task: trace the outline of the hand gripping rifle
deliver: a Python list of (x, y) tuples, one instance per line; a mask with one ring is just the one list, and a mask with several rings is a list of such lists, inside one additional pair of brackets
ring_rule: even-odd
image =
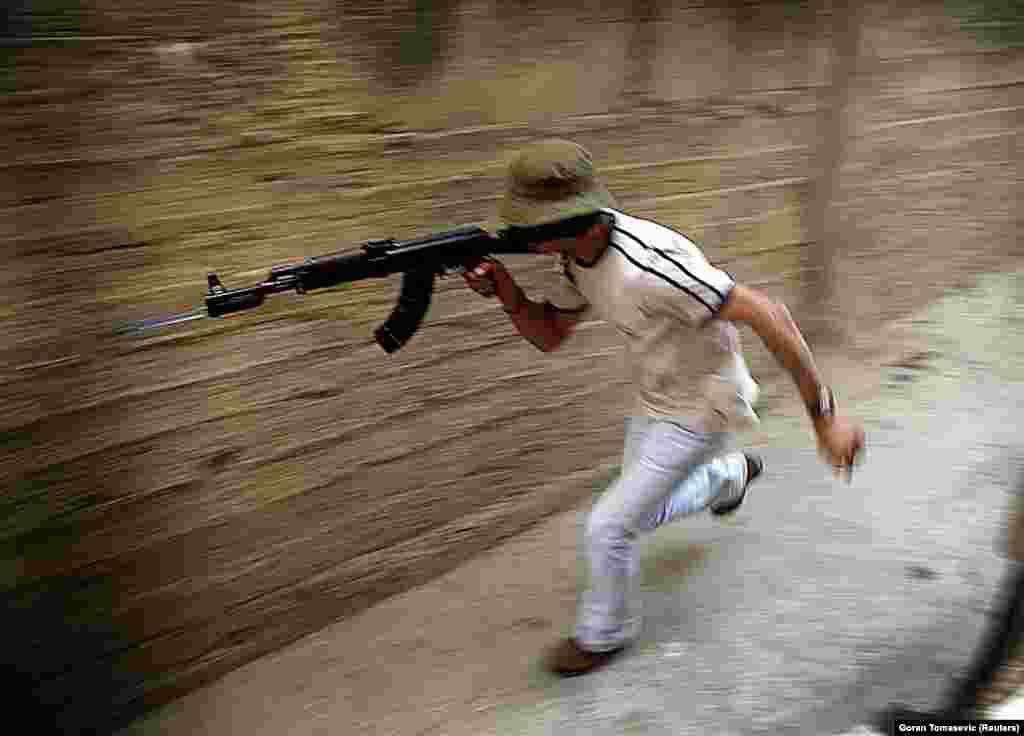
[(531, 253), (530, 242), (537, 239), (525, 236), (524, 229), (508, 228), (495, 236), (478, 227), (464, 227), (408, 241), (378, 240), (363, 244), (361, 253), (346, 254), (342, 253), (308, 258), (301, 264), (274, 266), (266, 280), (254, 286), (226, 289), (215, 273), (208, 273), (208, 291), (204, 306), (190, 312), (169, 317), (132, 323), (119, 332), (130, 334), (139, 334), (176, 323), (209, 317), (216, 318), (261, 306), (267, 295), (290, 291), (302, 293), (362, 279), (383, 277), (402, 272), (402, 282), (398, 303), (386, 322), (374, 331), (375, 339), (387, 353), (393, 353), (402, 347), (417, 330), (430, 304), (436, 276), (451, 270), (475, 267), (485, 255)]

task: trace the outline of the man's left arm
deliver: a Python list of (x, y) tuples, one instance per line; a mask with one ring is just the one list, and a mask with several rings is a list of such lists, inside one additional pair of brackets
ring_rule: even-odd
[(853, 464), (864, 445), (864, 432), (859, 426), (851, 424), (838, 415), (827, 412), (823, 415), (819, 409), (822, 396), (831, 396), (831, 392), (822, 379), (809, 347), (786, 306), (756, 289), (736, 283), (716, 316), (721, 319), (750, 326), (777, 360), (790, 374), (797, 386), (813, 422), (820, 449), (834, 468), (851, 472)]

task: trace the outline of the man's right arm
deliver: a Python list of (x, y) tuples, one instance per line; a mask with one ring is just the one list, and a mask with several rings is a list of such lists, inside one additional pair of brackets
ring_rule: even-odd
[(529, 300), (516, 284), (512, 297), (505, 299), (499, 294), (503, 307), (520, 334), (532, 344), (542, 351), (550, 352), (558, 348), (572, 333), (579, 319), (579, 313), (562, 310), (547, 301), (540, 303)]
[(502, 264), (493, 258), (486, 258), (474, 268), (467, 270), (464, 275), (467, 285), (476, 292), (487, 297), (497, 297), (520, 334), (541, 351), (550, 352), (558, 348), (569, 336), (580, 319), (582, 311), (563, 310), (548, 302), (539, 303), (530, 301)]

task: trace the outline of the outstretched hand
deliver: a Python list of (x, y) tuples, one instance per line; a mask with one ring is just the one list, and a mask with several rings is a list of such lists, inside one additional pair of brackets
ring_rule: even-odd
[(835, 477), (842, 477), (845, 472), (847, 482), (851, 482), (854, 465), (862, 462), (865, 443), (865, 434), (861, 426), (851, 422), (839, 415), (817, 421), (815, 425), (817, 436), (819, 453), (823, 460), (832, 466)]

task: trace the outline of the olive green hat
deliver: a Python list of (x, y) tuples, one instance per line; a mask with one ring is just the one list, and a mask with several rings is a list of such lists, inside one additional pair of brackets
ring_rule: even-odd
[(553, 222), (615, 206), (615, 200), (603, 185), (596, 179), (591, 155), (585, 148), (570, 141), (558, 139), (546, 139), (529, 145), (520, 151), (509, 167), (506, 193), (498, 214), (505, 225), (532, 226)]

